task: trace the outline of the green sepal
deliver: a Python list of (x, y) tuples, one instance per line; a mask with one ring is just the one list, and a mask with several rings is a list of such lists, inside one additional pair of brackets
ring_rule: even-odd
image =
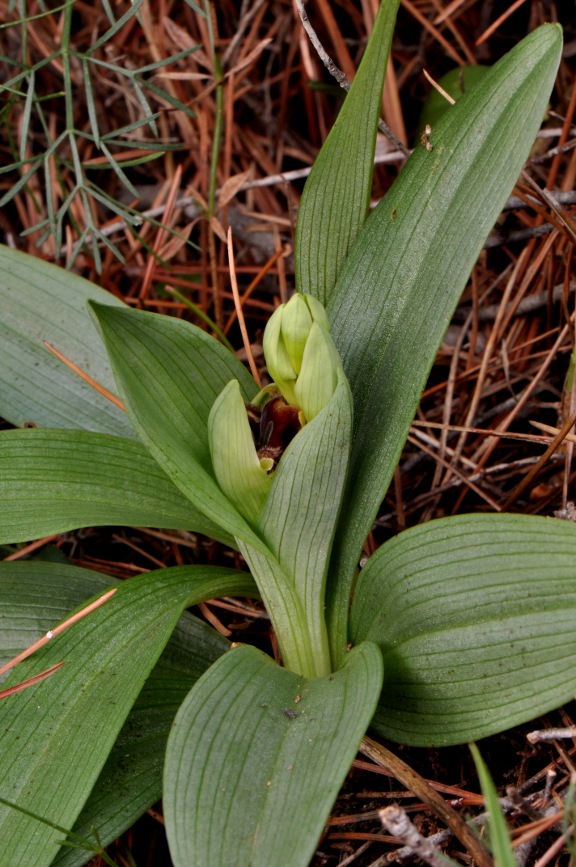
[(303, 356), (301, 372), (296, 382), (294, 389), (297, 404), (301, 408), (307, 421), (311, 421), (327, 406), (337, 386), (341, 362), (334, 344), (328, 332), (315, 322), (311, 327)]

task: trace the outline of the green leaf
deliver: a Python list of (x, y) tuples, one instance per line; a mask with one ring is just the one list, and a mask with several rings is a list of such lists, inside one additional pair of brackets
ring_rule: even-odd
[(252, 647), (240, 646), (221, 657), (195, 685), (177, 715), (167, 748), (164, 806), (167, 832), (174, 865), (182, 867), (197, 863), (253, 867), (305, 867), (311, 859), (331, 807), (368, 725), (382, 681), (382, 663), (376, 647), (368, 644), (351, 652), (343, 669), (329, 676), (307, 680), (277, 666), (270, 658)]
[(500, 805), (497, 791), (487, 768), (476, 745), (470, 743), (470, 748), (476, 767), (485, 801), (485, 805), (488, 813), (488, 824), (490, 847), (494, 856), (496, 867), (518, 867), (518, 862), (515, 855), (504, 813)]
[(249, 402), (258, 390), (255, 382), (240, 362), (213, 338), (190, 323), (156, 314), (132, 310), (118, 310), (98, 305), (92, 305), (102, 331), (116, 379), (130, 419), (142, 442), (172, 481), (203, 513), (228, 532), (262, 549), (262, 543), (218, 486), (214, 476), (210, 454), (207, 429), (209, 412), (215, 400), (230, 380), (237, 379), (244, 397)]
[[(204, 623), (189, 615), (183, 615), (163, 654), (145, 684), (73, 829), (74, 833), (87, 839), (91, 839), (91, 829), (96, 827), (101, 844), (107, 845), (116, 839), (162, 797), (163, 770), (167, 740), (177, 711), (193, 684), (229, 646), (229, 642)], [(87, 861), (79, 851), (69, 847), (63, 847), (54, 863), (60, 867), (74, 867)]]
[[(3, 748), (0, 757), (0, 796), (60, 826), (71, 829), (100, 772), (135, 699), (168, 640), (183, 609), (203, 599), (246, 591), (246, 575), (223, 569), (196, 566), (171, 569), (140, 575), (119, 585), (116, 595), (88, 617), (57, 637), (28, 660), (20, 664), (4, 684), (9, 686), (64, 660), (65, 665), (45, 681), (0, 702), (0, 726)], [(4, 804), (0, 809), (0, 830), (3, 857), (8, 864), (50, 865), (60, 846), (62, 833)]]
[(90, 570), (72, 566), (65, 562), (50, 562), (35, 560), (0, 563), (0, 666), (35, 641), (62, 620), (86, 598), (102, 594), (118, 581), (109, 576)]
[(44, 347), (42, 340), (47, 340), (104, 387), (114, 393), (115, 385), (105, 350), (86, 308), (87, 298), (115, 307), (123, 305), (118, 299), (81, 277), (29, 255), (0, 245), (0, 416), (15, 425), (22, 426), (27, 423), (45, 427), (79, 428), (135, 438), (134, 432), (125, 414), (83, 381)]
[(140, 443), (118, 437), (83, 431), (51, 430), (40, 429), (6, 431), (0, 432), (0, 500), (3, 505), (0, 515), (0, 542), (11, 543), (25, 541), (82, 527), (106, 525), (148, 526), (199, 532), (234, 546), (234, 540), (192, 504), (169, 479)]
[(329, 604), (334, 655), (343, 653), (348, 604), (354, 572), (363, 543), (390, 482), (439, 345), (481, 247), (521, 169), (537, 131), (549, 97), (561, 51), (561, 29), (556, 25), (544, 25), (533, 32), (488, 72), (481, 84), (465, 95), (441, 118), (431, 135), (432, 151), (417, 147), (394, 184), (367, 221), (351, 251), (327, 307), (334, 339), (341, 355), (354, 397), (355, 431), (347, 504), (340, 523), (334, 571), (340, 581)]
[(382, 0), (364, 56), (334, 126), (314, 164), (304, 190), (297, 220), (295, 255), (296, 283), (299, 293), (315, 295), (325, 306), (348, 253), (368, 215), (376, 137), (383, 86), (399, 0)]
[(255, 523), (266, 499), (272, 479), (268, 472), (274, 466), (274, 461), (270, 459), (261, 462), (258, 456), (243, 397), (237, 380), (231, 380), (224, 388), (212, 406), (208, 422), (208, 434), (213, 467), (216, 478), (222, 490), (240, 513), (251, 523)]
[(453, 744), (484, 737), (539, 716), (573, 698), (576, 683), (576, 527), (569, 522), (551, 518), (502, 514), (452, 517), (413, 528), (384, 544), (371, 558), (359, 575), (351, 615), (351, 637), (354, 642), (375, 641), (382, 649), (387, 681), (372, 725), (384, 737), (403, 743), (424, 746)]
[(99, 48), (110, 41), (124, 25), (131, 18), (137, 14), (144, 0), (134, 0), (129, 9), (103, 34), (93, 43), (90, 49), (91, 54)]
[(352, 402), (349, 386), (343, 375), (328, 405), (297, 434), (282, 457), (273, 476), (272, 486), (258, 524), (258, 530), (295, 587), (301, 601), (308, 628), (311, 652), (315, 662), (317, 675), (332, 670), (326, 630), (324, 604), (328, 564), (337, 520), (339, 516), (349, 457), (352, 429)]
[[(101, 844), (106, 845), (115, 839), (161, 797), (165, 745), (176, 711), (196, 680), (229, 646), (229, 642), (197, 618), (185, 613), (181, 617), (164, 651), (147, 680), (73, 829), (76, 834), (88, 840), (93, 839), (92, 828), (96, 828)], [(43, 635), (88, 596), (104, 592), (112, 584), (120, 583), (106, 575), (66, 564), (35, 561), (0, 564), (0, 580), (2, 591), (0, 602), (0, 665)], [(86, 849), (63, 847), (54, 863), (62, 867), (75, 867), (87, 861)]]

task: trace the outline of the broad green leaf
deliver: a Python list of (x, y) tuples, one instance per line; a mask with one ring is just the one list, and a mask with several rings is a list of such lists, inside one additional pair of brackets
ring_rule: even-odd
[(141, 444), (130, 440), (103, 434), (79, 431), (37, 429), (0, 432), (0, 500), (3, 506), (0, 512), (0, 542), (14, 543), (88, 526), (110, 525), (147, 526), (195, 531), (234, 545), (233, 539), (192, 504), (170, 480)]
[(463, 96), (440, 120), (431, 135), (432, 152), (419, 145), (391, 188), (362, 228), (326, 308), (354, 397), (355, 434), (346, 507), (340, 523), (334, 571), (340, 581), (329, 604), (334, 656), (342, 653), (346, 642), (345, 629), (352, 579), (362, 545), (388, 487), (438, 347), (481, 247), (526, 159), (544, 113), (561, 53), (561, 29), (555, 24), (538, 28), (488, 71), (482, 83)]
[(470, 748), (476, 767), (485, 801), (485, 806), (488, 813), (488, 828), (491, 852), (494, 856), (496, 867), (518, 867), (518, 862), (516, 858), (505, 816), (499, 801), (498, 794), (486, 765), (476, 745), (470, 743)]
[[(162, 781), (167, 740), (177, 711), (194, 683), (229, 646), (229, 642), (205, 624), (189, 615), (184, 615), (138, 697), (90, 795), (72, 830), (84, 839), (91, 839), (91, 830), (94, 826), (103, 845), (113, 842), (162, 797)], [(76, 867), (87, 860), (78, 850), (67, 846), (61, 849), (54, 863), (60, 867)]]
[(235, 536), (245, 539), (257, 547), (263, 547), (260, 540), (221, 490), (215, 479), (210, 456), (207, 428), (208, 416), (213, 403), (230, 380), (238, 379), (245, 400), (250, 401), (258, 390), (255, 382), (240, 362), (214, 339), (190, 323), (156, 314), (132, 310), (117, 310), (93, 304), (119, 388), (129, 416), (139, 437), (162, 468), (180, 490), (213, 521)]
[(314, 295), (325, 305), (336, 282), (350, 248), (368, 215), (376, 137), (384, 81), (399, 0), (382, 0), (364, 56), (336, 121), (313, 166), (302, 197), (296, 229), (295, 263), (297, 288), (300, 293)]
[[(201, 621), (186, 613), (181, 617), (164, 651), (147, 680), (73, 829), (75, 833), (87, 840), (93, 840), (91, 828), (95, 828), (103, 846), (113, 841), (161, 797), (165, 745), (176, 711), (196, 680), (229, 646), (229, 642)], [(5, 662), (45, 633), (90, 595), (103, 592), (118, 581), (105, 575), (63, 563), (41, 562), (33, 561), (0, 564), (0, 664)], [(54, 863), (62, 867), (72, 867), (83, 864), (90, 856), (85, 849), (62, 847)]]
[(329, 811), (354, 757), (371, 716), (382, 683), (382, 663), (376, 646), (367, 644), (351, 652), (344, 667), (334, 675), (307, 680), (277, 666), (268, 656), (249, 646), (238, 647), (221, 657), (194, 687), (178, 713), (168, 743), (165, 773), (164, 811), (170, 848), (175, 867), (188, 867), (193, 864), (263, 867), (305, 867), (314, 853)]
[(83, 381), (44, 347), (42, 340), (48, 341), (104, 387), (114, 393), (115, 386), (105, 349), (86, 308), (88, 298), (113, 307), (124, 306), (116, 297), (77, 275), (31, 256), (0, 245), (0, 416), (19, 427), (27, 423), (45, 427), (79, 428), (135, 438), (135, 434), (125, 414)]
[(576, 686), (576, 528), (572, 523), (551, 518), (501, 514), (453, 517), (434, 521), (404, 532), (380, 547), (359, 575), (351, 615), (351, 637), (354, 642), (375, 641), (382, 650), (387, 679), (373, 725), (382, 736), (403, 743), (426, 746), (452, 744), (484, 737), (531, 719), (572, 699)]
[(294, 585), (301, 602), (308, 626), (311, 650), (317, 665), (317, 673), (328, 673), (331, 669), (325, 621), (324, 603), (328, 563), (336, 525), (340, 510), (348, 463), (352, 431), (352, 404), (350, 388), (343, 375), (331, 400), (324, 410), (301, 430), (286, 450), (273, 476), (272, 486), (257, 528)]
[[(0, 755), (0, 796), (62, 827), (71, 828), (95, 783), (124, 722), (145, 681), (168, 640), (184, 607), (204, 599), (234, 593), (244, 594), (252, 583), (248, 576), (230, 570), (196, 566), (168, 569), (141, 575), (119, 585), (116, 595), (85, 619), (57, 637), (28, 660), (20, 664), (4, 684), (9, 686), (64, 660), (65, 665), (44, 682), (0, 701), (0, 729), (2, 733), (2, 751)], [(4, 804), (0, 808), (0, 835), (6, 864), (50, 865), (60, 847), (62, 833)]]

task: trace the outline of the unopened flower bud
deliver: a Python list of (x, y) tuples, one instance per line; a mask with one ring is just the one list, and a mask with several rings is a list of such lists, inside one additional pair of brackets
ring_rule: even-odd
[(256, 449), (244, 400), (237, 380), (232, 380), (225, 387), (213, 405), (208, 418), (208, 432), (209, 444), (215, 476), (220, 487), (241, 514), (250, 522), (255, 522), (266, 500), (272, 479), (270, 473), (274, 466), (274, 460), (268, 457), (259, 458)]
[(300, 407), (307, 422), (315, 417), (329, 401), (337, 385), (338, 371), (342, 369), (341, 361), (331, 336), (328, 318), (321, 303), (311, 296), (295, 294), (288, 303), (277, 308), (267, 324), (263, 341), (263, 347), (269, 373), (287, 402)]

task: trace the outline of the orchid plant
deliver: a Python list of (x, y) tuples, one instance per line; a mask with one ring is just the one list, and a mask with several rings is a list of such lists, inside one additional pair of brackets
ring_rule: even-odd
[[(114, 596), (17, 666), (3, 686), (7, 689), (63, 663), (47, 677), (1, 701), (0, 836), (5, 864), (77, 865), (91, 857), (79, 840), (112, 841), (162, 795), (171, 856), (175, 865), (308, 865), (336, 796), (368, 727), (397, 743), (439, 746), (468, 741), (525, 721), (570, 699), (576, 686), (576, 527), (557, 519), (498, 514), (468, 515), (428, 522), (387, 541), (358, 571), (362, 547), (392, 477), (434, 357), (475, 260), (528, 155), (547, 104), (560, 56), (562, 34), (556, 25), (541, 26), (500, 61), (434, 125), (377, 208), (368, 216), (378, 112), (398, 0), (384, 0), (358, 74), (306, 185), (297, 224), (296, 275), (298, 294), (274, 312), (266, 328), (263, 345), (271, 384), (261, 388), (235, 356), (208, 334), (184, 321), (130, 309), (83, 279), (6, 248), (1, 251), (0, 413), (16, 426), (36, 425), (0, 434), (0, 543), (13, 544), (84, 526), (119, 524), (189, 530), (211, 537), (241, 553), (250, 571), (195, 565), (156, 570), (119, 583)], [(0, 648), (7, 659), (114, 584), (109, 577), (57, 561), (31, 560), (1, 563)], [(273, 626), (282, 664), (250, 645), (233, 646), (184, 610), (202, 600), (231, 595), (261, 597)], [(116, 397), (113, 405), (45, 353), (40, 339), (49, 340)]]

